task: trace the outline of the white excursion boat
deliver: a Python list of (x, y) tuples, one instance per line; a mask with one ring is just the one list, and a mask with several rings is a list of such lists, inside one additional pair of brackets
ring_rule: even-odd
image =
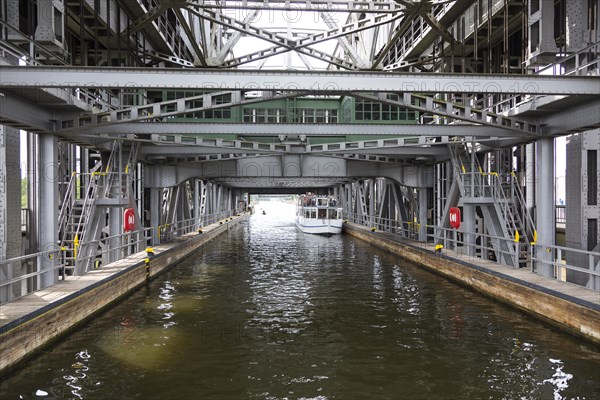
[(342, 208), (337, 206), (337, 202), (334, 198), (326, 196), (319, 196), (309, 194), (305, 195), (301, 195), (298, 200), (296, 214), (296, 224), (301, 231), (307, 233), (328, 235), (341, 233), (342, 229)]

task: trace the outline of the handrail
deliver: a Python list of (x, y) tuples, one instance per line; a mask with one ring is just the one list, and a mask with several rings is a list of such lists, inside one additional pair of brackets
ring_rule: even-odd
[(522, 221), (527, 224), (522, 228), (526, 229), (528, 225), (530, 229), (529, 235), (531, 235), (530, 242), (536, 242), (537, 236), (537, 231), (532, 217), (527, 207), (524, 195), (519, 184), (517, 177), (514, 171), (511, 171), (511, 184), (514, 191), (518, 200), (518, 205), (522, 213), (525, 217), (526, 221)]
[[(79, 173), (73, 172), (72, 174), (59, 212), (58, 225), (59, 231), (64, 235), (60, 240), (61, 246), (64, 246), (66, 242), (66, 230), (68, 223), (68, 217), (67, 210), (72, 212), (76, 200), (77, 200), (74, 192), (75, 188), (74, 186), (77, 179), (86, 176), (94, 176), (97, 174), (97, 170), (101, 167), (101, 163), (98, 163), (91, 169), (89, 173)], [(89, 181), (85, 191), (85, 196), (88, 196), (89, 185)]]
[[(86, 254), (78, 258), (78, 262), (89, 261), (96, 259), (99, 255), (118, 250), (131, 248), (133, 246), (134, 250), (126, 252), (123, 256), (124, 257), (140, 252), (149, 245), (154, 245), (154, 235), (153, 237), (154, 228), (150, 227), (146, 227), (139, 230), (132, 231), (106, 237), (90, 241), (80, 245), (82, 249), (88, 248), (91, 246), (97, 246), (104, 242), (110, 244), (107, 248), (99, 252), (97, 251), (82, 251), (77, 254)], [(119, 239), (119, 246), (110, 246), (114, 239)], [(131, 242), (127, 242), (123, 243), (123, 239), (128, 239), (133, 237), (135, 240)]]
[[(514, 234), (517, 229), (517, 223), (516, 216), (510, 210), (510, 202), (513, 202), (524, 217), (522, 221), (523, 223), (524, 234), (529, 234), (531, 241), (535, 241), (536, 233), (535, 225), (531, 216), (526, 208), (526, 204), (524, 196), (518, 184), (515, 173), (511, 172), (508, 178), (511, 186), (510, 198), (508, 198), (503, 187), (502, 182), (503, 176), (497, 173), (491, 172), (487, 173), (483, 171), (476, 157), (475, 160), (475, 166), (480, 172), (471, 171), (469, 173), (464, 166), (463, 162), (458, 153), (460, 145), (456, 146), (450, 145), (452, 162), (454, 170), (461, 182), (465, 191), (466, 191), (464, 176), (470, 176), (470, 195), (473, 197), (486, 197), (490, 195), (495, 199), (499, 199), (498, 204), (503, 216), (514, 230), (508, 234)], [(484, 176), (489, 183), (492, 191), (488, 194), (483, 179)], [(467, 155), (466, 143), (462, 143), (463, 148)], [(460, 162), (462, 169), (458, 166)], [(527, 227), (531, 228), (527, 232)]]
[[(600, 292), (600, 252), (589, 251), (580, 249), (568, 248), (563, 246), (540, 244), (535, 244), (531, 248), (532, 272), (535, 272), (533, 268), (534, 265), (544, 264), (552, 266), (554, 272), (552, 278), (563, 281), (561, 278), (561, 270), (569, 270), (588, 275), (588, 282), (584, 286), (590, 289)], [(587, 256), (587, 268), (566, 263), (566, 260), (570, 258), (568, 253), (573, 253), (577, 254), (581, 257)], [(564, 253), (565, 263), (562, 262)], [(538, 254), (544, 254), (545, 256), (538, 256)], [(579, 283), (573, 283), (581, 286)]]
[[(24, 280), (48, 273), (60, 269), (63, 280), (65, 279), (64, 270), (67, 266), (65, 262), (65, 253), (71, 249), (61, 246), (61, 248), (34, 253), (11, 258), (10, 259), (0, 260), (0, 266), (9, 266), (13, 264), (27, 262), (37, 262), (39, 267), (41, 261), (41, 257), (47, 257), (52, 260), (56, 264), (46, 268), (10, 279), (0, 281), (0, 287), (18, 283)], [(145, 227), (138, 230), (122, 234), (114, 235), (84, 243), (80, 246), (90, 246), (99, 244), (107, 241), (110, 243), (116, 238), (124, 239), (134, 237), (134, 241), (122, 243), (122, 240), (118, 246), (109, 247), (101, 251), (87, 252), (88, 254), (81, 259), (87, 260), (94, 259), (104, 253), (117, 250), (131, 248), (125, 257), (144, 250), (145, 246), (155, 244), (154, 227)], [(221, 218), (228, 218), (232, 216), (241, 214), (244, 210), (242, 207), (230, 210), (224, 211), (208, 215), (210, 220), (216, 222)], [(23, 292), (18, 298), (41, 289), (39, 289)], [(202, 218), (195, 221), (197, 225), (202, 223)], [(10, 301), (14, 300), (16, 298), (11, 298)], [(191, 221), (185, 220), (180, 222)]]
[[(517, 227), (515, 217), (510, 210), (509, 204), (509, 200), (506, 195), (503, 189), (501, 180), (500, 175), (495, 173), (489, 174), (494, 185), (494, 198), (500, 197), (501, 202), (496, 202), (500, 207), (504, 218), (509, 221), (512, 228), (516, 231)], [(516, 232), (507, 232), (510, 234), (514, 234)]]
[[(584, 48), (566, 56), (534, 72), (535, 76), (551, 70), (558, 66), (562, 66), (570, 60), (575, 59), (575, 69), (567, 71), (560, 75), (567, 76), (574, 75), (580, 75), (582, 71), (587, 70), (588, 74), (591, 66), (596, 66), (594, 75), (600, 75), (600, 58), (597, 58), (584, 64), (580, 63), (580, 57), (585, 54), (591, 52), (594, 48), (596, 54), (600, 49), (600, 40)], [(498, 114), (502, 113), (526, 103), (545, 97), (545, 95), (520, 95), (509, 94), (507, 95), (490, 95), (485, 97), (479, 101), (478, 107), (483, 109), (490, 110)], [(487, 107), (484, 103), (490, 99), (494, 100), (494, 96), (500, 100), (493, 101)], [(522, 98), (522, 100), (517, 102), (516, 100)]]
[(73, 195), (72, 191), (76, 180), (76, 173), (74, 172), (71, 176), (67, 189), (65, 193), (65, 197), (63, 201), (59, 212), (58, 225), (58, 231), (63, 233), (63, 237), (59, 239), (61, 240), (61, 245), (64, 245), (65, 239), (66, 234), (65, 234), (67, 222), (67, 209), (72, 210), (73, 199)]
[[(468, 243), (458, 235), (467, 235), (469, 233), (464, 231), (430, 225), (425, 225), (426, 233), (426, 240), (420, 240), (418, 234), (421, 226), (417, 223), (395, 219), (376, 217), (372, 219), (375, 223), (371, 225), (369, 216), (365, 216), (354, 213), (343, 212), (344, 222), (351, 222), (371, 228), (374, 232), (378, 230), (393, 234), (395, 240), (404, 239), (414, 240), (414, 246), (421, 246), (442, 245), (442, 251), (450, 249), (462, 254), (457, 250), (462, 247), (480, 249), (479, 253), (475, 252), (468, 256), (485, 259), (485, 254), (484, 250), (492, 252), (496, 255), (497, 262), (510, 267), (516, 266), (502, 263), (503, 258), (499, 254), (507, 254), (517, 261), (523, 245), (509, 238), (479, 233), (475, 234), (481, 239), (478, 244), (476, 242)], [(596, 291), (600, 291), (600, 258), (600, 252), (589, 251), (552, 245), (546, 245), (537, 243), (529, 247), (530, 260), (532, 273), (535, 263), (543, 263), (551, 265), (556, 269), (562, 268), (583, 273), (589, 275), (587, 287)], [(587, 257), (588, 268), (561, 263), (563, 252), (571, 252)], [(503, 241), (506, 245), (503, 251), (503, 246), (494, 247), (486, 245), (488, 240), (492, 241)], [(551, 253), (551, 260), (535, 256), (539, 253)], [(557, 275), (552, 277), (557, 280)], [(407, 229), (402, 225), (408, 225)]]
[[(481, 238), (481, 239), (479, 244), (466, 242), (457, 238), (450, 238), (447, 236), (453, 236), (459, 233), (464, 235), (469, 233), (463, 231), (435, 226), (430, 225), (426, 225), (427, 233), (427, 241), (436, 244), (443, 244), (444, 248), (448, 248), (447, 243), (454, 243), (455, 247), (453, 250), (461, 246), (466, 247), (472, 247), (480, 249), (480, 256), (473, 255), (473, 257), (485, 259), (483, 258), (484, 252), (482, 250), (490, 251), (497, 255), (500, 254), (510, 255), (513, 260), (518, 259), (518, 255), (520, 250), (520, 244), (515, 242), (511, 239), (489, 234), (479, 233), (475, 234)], [(507, 250), (502, 250), (502, 246), (494, 247), (485, 245), (486, 241), (485, 239), (489, 239), (492, 241), (505, 242)], [(496, 257), (498, 263), (511, 267), (515, 267), (514, 263), (511, 265), (502, 263), (502, 257)], [(439, 236), (439, 232), (443, 232), (443, 236)]]
[(572, 71), (564, 75), (570, 75), (573, 71), (577, 73), (586, 67), (589, 67), (589, 65), (598, 64), (600, 65), (600, 59), (594, 60), (591, 64), (581, 65), (577, 62), (577, 58), (584, 53), (588, 52), (596, 47), (600, 47), (600, 40), (586, 47), (564, 57), (547, 66), (535, 71), (536, 74), (541, 74), (545, 71), (565, 63), (573, 58), (576, 58), (576, 68)]
[(555, 205), (555, 220), (556, 224), (565, 224), (566, 222), (566, 209), (565, 205), (557, 205), (559, 204)]
[[(10, 271), (12, 264), (21, 263), (37, 263), (38, 267), (36, 271), (18, 276), (10, 279), (0, 281), (0, 287), (16, 284), (30, 278), (33, 278), (57, 270), (61, 270), (63, 273), (61, 274), (64, 280), (64, 252), (62, 249), (55, 249), (24, 255), (3, 260), (0, 260), (0, 266), (5, 266)], [(55, 262), (57, 264), (41, 269), (40, 266), (42, 257), (47, 257)], [(40, 289), (30, 290), (25, 284), (25, 291), (22, 291), (19, 296), (13, 297), (7, 301), (11, 301), (36, 291)], [(63, 257), (58, 257), (61, 253)], [(0, 303), (4, 303), (2, 300)]]

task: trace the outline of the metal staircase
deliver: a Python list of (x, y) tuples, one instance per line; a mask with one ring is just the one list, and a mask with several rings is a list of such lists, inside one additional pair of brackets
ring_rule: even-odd
[(462, 198), (463, 203), (479, 206), (483, 214), (486, 228), (489, 234), (488, 240), (494, 249), (498, 261), (516, 267), (524, 267), (529, 261), (529, 245), (537, 240), (535, 226), (531, 216), (527, 209), (524, 197), (516, 175), (512, 172), (508, 174), (499, 174), (495, 172), (484, 172), (479, 163), (473, 149), (470, 149), (468, 143), (461, 142), (460, 144), (449, 145), (454, 171)]
[[(106, 226), (106, 216), (109, 206), (123, 206), (130, 204), (131, 180), (130, 170), (133, 172), (139, 146), (136, 142), (132, 147), (122, 174), (118, 159), (120, 152), (121, 142), (114, 141), (112, 147), (111, 152), (104, 166), (100, 161), (89, 173), (72, 173), (70, 181), (59, 214), (59, 231), (60, 245), (65, 255), (65, 269), (67, 273), (79, 275), (93, 268), (98, 250), (103, 228)], [(77, 186), (84, 187), (84, 191), (77, 196)]]

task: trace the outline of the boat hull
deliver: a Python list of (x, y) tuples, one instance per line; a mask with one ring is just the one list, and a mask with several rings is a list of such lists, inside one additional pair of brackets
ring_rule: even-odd
[(317, 234), (325, 235), (340, 234), (342, 231), (342, 221), (332, 220), (328, 220), (324, 223), (320, 221), (298, 221), (297, 219), (296, 223), (297, 227), (304, 233)]

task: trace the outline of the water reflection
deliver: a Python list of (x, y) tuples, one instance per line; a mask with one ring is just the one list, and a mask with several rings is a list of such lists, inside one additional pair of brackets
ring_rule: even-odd
[(549, 359), (550, 362), (556, 366), (552, 377), (544, 380), (542, 384), (549, 384), (553, 386), (553, 394), (555, 400), (560, 400), (565, 398), (560, 393), (569, 387), (569, 381), (573, 378), (573, 374), (565, 373), (563, 370), (564, 366), (561, 360), (553, 359)]
[(285, 399), (386, 399), (395, 398), (444, 399), (594, 399), (600, 391), (598, 376), (600, 357), (598, 349), (555, 331), (525, 316), (413, 266), (361, 242), (340, 235), (327, 238), (302, 233), (293, 226), (293, 206), (264, 205), (267, 215), (255, 214), (250, 221), (224, 235), (118, 305), (31, 361), (27, 367), (0, 381), (0, 399), (34, 398), (41, 396), (50, 399)]
[(66, 384), (71, 390), (71, 394), (77, 398), (82, 399), (83, 397), (81, 391), (83, 387), (82, 386), (88, 376), (86, 372), (90, 370), (87, 364), (91, 356), (86, 349), (76, 354), (75, 358), (77, 361), (70, 367), (73, 368), (73, 374), (63, 376), (63, 378), (66, 382)]
[[(300, 234), (294, 225), (293, 218), (293, 205), (272, 204), (267, 208), (270, 219), (267, 223), (262, 215), (254, 215), (247, 230), (251, 232), (252, 240), (246, 243), (244, 250), (249, 256), (249, 274), (247, 280), (252, 295), (247, 308), (249, 329), (254, 331), (279, 332), (286, 334), (297, 334), (303, 332), (311, 322), (311, 284), (308, 278), (311, 267), (317, 267), (310, 258), (301, 260), (299, 247), (295, 246), (299, 239)], [(273, 246), (273, 237), (277, 237), (277, 246)]]

